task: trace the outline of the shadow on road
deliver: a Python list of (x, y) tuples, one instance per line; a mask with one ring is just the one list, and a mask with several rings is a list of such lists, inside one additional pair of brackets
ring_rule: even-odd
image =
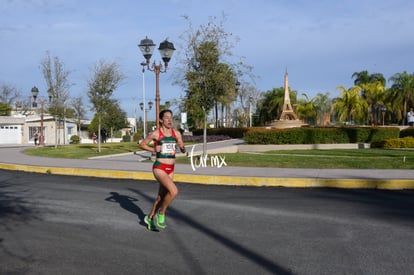
[[(214, 240), (253, 262), (267, 270), (271, 273), (276, 274), (280, 274), (284, 275), (293, 274), (291, 271), (279, 265), (272, 260), (251, 250), (248, 248), (220, 234), (215, 230), (208, 227), (203, 224), (196, 221), (189, 216), (181, 212), (170, 206), (168, 209), (170, 216), (172, 216), (176, 219), (186, 223), (193, 228), (208, 236)], [(135, 189), (130, 189), (131, 191), (136, 193), (152, 202), (152, 198), (140, 191)]]
[[(4, 225), (6, 225), (6, 220), (12, 220), (16, 222), (27, 222), (33, 219), (38, 219), (37, 215), (33, 209), (33, 208), (26, 206), (29, 204), (25, 198), (26, 194), (26, 190), (21, 190), (20, 192), (16, 192), (8, 191), (8, 187), (13, 185), (13, 183), (4, 182), (0, 182), (0, 219), (4, 220)], [(16, 185), (14, 183), (14, 188)]]
[(119, 203), (120, 207), (136, 215), (137, 215), (141, 225), (145, 225), (144, 220), (145, 215), (140, 207), (137, 206), (134, 202), (138, 202), (138, 199), (129, 196), (118, 194), (120, 193), (114, 192), (110, 192), (111, 196), (105, 199), (107, 201), (112, 202)]
[[(36, 210), (29, 206), (30, 202), (26, 198), (29, 191), (22, 187), (19, 191), (10, 191), (9, 187), (15, 188), (17, 185), (14, 177), (8, 178), (0, 181), (0, 239), (0, 261), (7, 259), (7, 261), (27, 263), (32, 260), (30, 253), (28, 254), (20, 253), (18, 248), (24, 247), (22, 243), (14, 238), (14, 232), (17, 227), (23, 226), (34, 220), (41, 220)], [(4, 267), (0, 265), (0, 270)], [(5, 261), (6, 267), (8, 262)]]
[(397, 222), (401, 221), (410, 223), (414, 222), (414, 191), (410, 190), (384, 190), (362, 189), (333, 189), (314, 189), (313, 192), (307, 192), (307, 196), (322, 198), (328, 202), (330, 200), (334, 202), (343, 202), (347, 204), (355, 204), (364, 205), (365, 211), (370, 211), (372, 217), (375, 217), (382, 220)]

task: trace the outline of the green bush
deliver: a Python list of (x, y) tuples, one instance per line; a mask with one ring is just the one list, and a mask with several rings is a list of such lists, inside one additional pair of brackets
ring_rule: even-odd
[[(368, 143), (385, 140), (392, 138), (397, 138), (401, 135), (398, 127), (362, 127), (344, 126), (342, 127), (299, 127), (283, 129), (247, 128), (217, 128), (207, 129), (207, 136), (228, 136), (232, 138), (243, 138), (247, 144), (320, 144), (353, 143)], [(193, 131), (194, 136), (203, 135), (203, 129), (198, 129)]]
[(70, 143), (73, 144), (79, 144), (80, 142), (80, 137), (76, 135), (72, 135), (70, 139)]
[(270, 129), (258, 128), (248, 130), (244, 135), (245, 142), (249, 144), (324, 144), (347, 143), (370, 143), (374, 141), (379, 141), (399, 137), (399, 129), (395, 127), (302, 127), (298, 128), (278, 129)]
[[(116, 138), (122, 138), (122, 131), (120, 130), (115, 131), (113, 133), (113, 137)], [(110, 135), (108, 132), (108, 137), (110, 137)]]
[(136, 142), (137, 142), (141, 139), (143, 134), (142, 131), (138, 131), (140, 132), (134, 133), (133, 137), (133, 141)]
[(131, 137), (128, 133), (127, 135), (122, 136), (122, 142), (131, 142)]
[[(207, 129), (207, 135), (222, 136), (220, 135), (227, 136), (228, 136), (232, 138), (243, 138), (245, 132), (246, 132), (250, 129), (248, 128), (209, 128), (211, 129)], [(192, 131), (192, 132), (194, 136), (198, 136), (203, 135), (203, 129), (199, 129)]]
[(409, 136), (414, 137), (414, 127), (411, 127), (401, 130), (400, 134), (400, 138), (403, 138)]
[(372, 148), (382, 148), (386, 149), (405, 148), (414, 148), (414, 137), (408, 136), (410, 137), (399, 138), (395, 138), (379, 141), (373, 142), (371, 145)]

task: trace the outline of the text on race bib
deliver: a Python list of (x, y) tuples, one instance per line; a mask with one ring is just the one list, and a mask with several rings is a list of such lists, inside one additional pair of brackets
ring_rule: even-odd
[(176, 143), (172, 143), (174, 142), (170, 143), (163, 143), (161, 146), (161, 154), (163, 154), (168, 155), (166, 154), (174, 155), (176, 151)]

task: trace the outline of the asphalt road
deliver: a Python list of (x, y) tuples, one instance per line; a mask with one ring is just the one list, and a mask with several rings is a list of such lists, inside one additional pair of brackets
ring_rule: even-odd
[(178, 184), (180, 193), (167, 213), (167, 229), (157, 232), (149, 232), (143, 223), (143, 216), (149, 211), (158, 186), (152, 181), (119, 180), (37, 174), (0, 170), (0, 274), (377, 274), (414, 274), (414, 191), (396, 191), (353, 189), (329, 189), (325, 188), (307, 189), (272, 187), (231, 187)]

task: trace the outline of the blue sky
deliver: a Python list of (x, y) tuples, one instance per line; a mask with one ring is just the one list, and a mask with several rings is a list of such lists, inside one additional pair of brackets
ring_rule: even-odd
[[(25, 95), (30, 96), (30, 90), (35, 84), (46, 97), (46, 84), (39, 65), (48, 50), (52, 57), (57, 56), (71, 72), (69, 81), (75, 84), (70, 89), (71, 96), (83, 95), (86, 103), (87, 79), (91, 78), (91, 69), (99, 60), (116, 61), (127, 78), (114, 95), (129, 116), (134, 116), (134, 109), (142, 100), (142, 76), (140, 63), (144, 60), (136, 44), (147, 35), (157, 44), (168, 37), (177, 49), (175, 56), (184, 42), (178, 37), (189, 28), (182, 16), (188, 15), (194, 26), (207, 24), (208, 17), (226, 15), (224, 30), (240, 38), (233, 50), (234, 56), (243, 56), (245, 63), (253, 67), (253, 73), (258, 77), (254, 84), (260, 92), (283, 86), (284, 71), (288, 68), (290, 88), (301, 94), (305, 93), (312, 97), (320, 92), (338, 96), (337, 86), (342, 85), (347, 88), (353, 85), (352, 73), (366, 70), (370, 73), (382, 73), (387, 79), (397, 72), (414, 72), (414, 37), (413, 32), (414, 0), (321, 0), (317, 1), (295, 0), (173, 0), (145, 1), (123, 0), (113, 1), (99, 0), (1, 0), (0, 8), (0, 84), (12, 84)], [(160, 75), (161, 102), (176, 99), (183, 95), (182, 88), (172, 85), (172, 72)], [(155, 75), (151, 72), (145, 72), (146, 98), (155, 100)], [(169, 69), (174, 70), (176, 56), (172, 57)], [(160, 60), (159, 52), (155, 51), (153, 60)], [(142, 116), (141, 111), (137, 107), (137, 116)]]

